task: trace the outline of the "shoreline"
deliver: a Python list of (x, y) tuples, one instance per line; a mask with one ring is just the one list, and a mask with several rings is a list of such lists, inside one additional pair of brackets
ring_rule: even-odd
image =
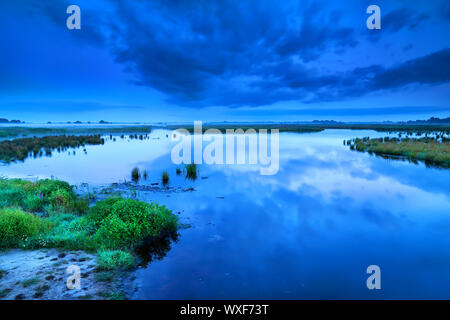
[[(0, 251), (0, 271), (1, 275), (0, 288), (0, 300), (92, 300), (103, 300), (107, 299), (114, 300), (129, 299), (135, 290), (134, 283), (134, 270), (115, 272), (97, 271), (96, 255), (79, 250), (39, 249), (34, 250), (14, 249)], [(80, 270), (80, 289), (75, 288), (71, 290), (67, 288), (67, 279), (73, 274), (65, 272), (70, 265), (78, 266)]]

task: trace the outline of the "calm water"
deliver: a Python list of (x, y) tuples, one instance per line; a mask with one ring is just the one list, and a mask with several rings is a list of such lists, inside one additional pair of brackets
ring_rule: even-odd
[[(86, 154), (79, 148), (75, 155), (64, 153), (1, 166), (0, 175), (33, 179), (53, 176), (77, 185), (87, 183), (92, 188), (130, 180), (130, 172), (134, 165), (149, 171), (149, 179), (142, 184), (157, 183), (163, 170), (170, 172), (170, 186), (177, 188), (195, 187), (193, 192), (138, 192), (138, 198), (156, 201), (167, 206), (180, 216), (181, 221), (191, 227), (180, 231), (177, 241), (168, 241), (155, 253), (153, 261), (143, 263), (136, 273), (138, 288), (134, 299), (315, 299), (358, 298), (363, 299), (450, 298), (450, 171), (396, 160), (388, 160), (353, 151), (342, 144), (342, 140), (365, 136), (381, 137), (387, 134), (372, 131), (328, 130), (318, 133), (306, 134), (284, 133), (280, 135), (280, 170), (276, 176), (261, 176), (256, 166), (200, 166), (200, 177), (194, 182), (175, 175), (175, 167), (170, 160), (171, 142), (165, 130), (153, 131), (148, 140), (108, 140), (104, 146), (88, 146)], [(366, 286), (366, 267), (372, 264), (381, 266), (381, 290), (368, 290)]]

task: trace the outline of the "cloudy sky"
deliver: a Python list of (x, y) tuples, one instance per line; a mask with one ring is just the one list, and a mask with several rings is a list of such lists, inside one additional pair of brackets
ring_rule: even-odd
[[(373, 0), (306, 1), (276, 0), (137, 0), (131, 1), (109, 0), (92, 1), (34, 0), (2, 0), (0, 6), (0, 117), (30, 121), (57, 121), (92, 120), (156, 122), (161, 121), (221, 121), (298, 121), (320, 119), (358, 121), (403, 120), (450, 116), (450, 5), (448, 0), (391, 1)], [(381, 30), (368, 30), (366, 26), (366, 7), (376, 3), (381, 9)], [(81, 30), (68, 30), (66, 26), (68, 4), (77, 4), (81, 9)]]

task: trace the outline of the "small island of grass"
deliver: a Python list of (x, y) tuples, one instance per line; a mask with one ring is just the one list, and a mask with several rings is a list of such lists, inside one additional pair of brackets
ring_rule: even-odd
[(0, 127), (0, 138), (11, 138), (19, 136), (44, 135), (69, 134), (106, 134), (104, 135), (113, 134), (129, 134), (142, 133), (149, 134), (152, 130), (151, 126), (123, 126), (91, 127), (51, 127), (53, 128), (45, 127), (24, 127), (16, 126)]
[(450, 168), (450, 139), (443, 136), (439, 138), (426, 137), (414, 139), (412, 138), (376, 138), (372, 139), (366, 138), (357, 138), (353, 140), (349, 140), (345, 143), (353, 150), (372, 153), (382, 156), (391, 157), (403, 157), (413, 162), (422, 161), (429, 165), (447, 168)]
[(58, 152), (64, 151), (70, 148), (75, 148), (87, 145), (95, 145), (104, 144), (104, 139), (99, 135), (82, 135), (78, 136), (74, 135), (60, 135), (58, 136), (50, 136), (27, 138), (20, 138), (12, 140), (6, 140), (0, 141), (0, 161), (8, 162), (18, 160), (22, 161), (31, 155), (35, 157), (45, 155), (50, 156), (54, 150), (58, 150)]
[(16, 179), (0, 179), (0, 232), (0, 249), (15, 248), (29, 249), (56, 248), (68, 250), (83, 250), (89, 252), (97, 252), (97, 260), (98, 268), (103, 270), (126, 269), (134, 266), (136, 258), (134, 250), (145, 241), (152, 239), (158, 239), (171, 235), (177, 230), (178, 218), (164, 206), (120, 197), (114, 197), (99, 201), (89, 208), (89, 200), (79, 197), (67, 182), (46, 179), (33, 182)]

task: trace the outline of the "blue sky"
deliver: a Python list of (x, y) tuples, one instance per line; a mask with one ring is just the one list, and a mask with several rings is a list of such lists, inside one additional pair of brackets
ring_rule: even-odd
[[(123, 1), (115, 0), (83, 1), (7, 0), (0, 2), (0, 117), (30, 121), (83, 121), (92, 120), (155, 122), (160, 121), (300, 121), (318, 119), (357, 121), (403, 120), (450, 116), (450, 3), (444, 0), (394, 1), (366, 0), (316, 1), (159, 0)], [(66, 25), (66, 8), (71, 3), (81, 7), (81, 30), (67, 30)], [(381, 30), (368, 30), (366, 26), (366, 7), (376, 3), (381, 9)]]

